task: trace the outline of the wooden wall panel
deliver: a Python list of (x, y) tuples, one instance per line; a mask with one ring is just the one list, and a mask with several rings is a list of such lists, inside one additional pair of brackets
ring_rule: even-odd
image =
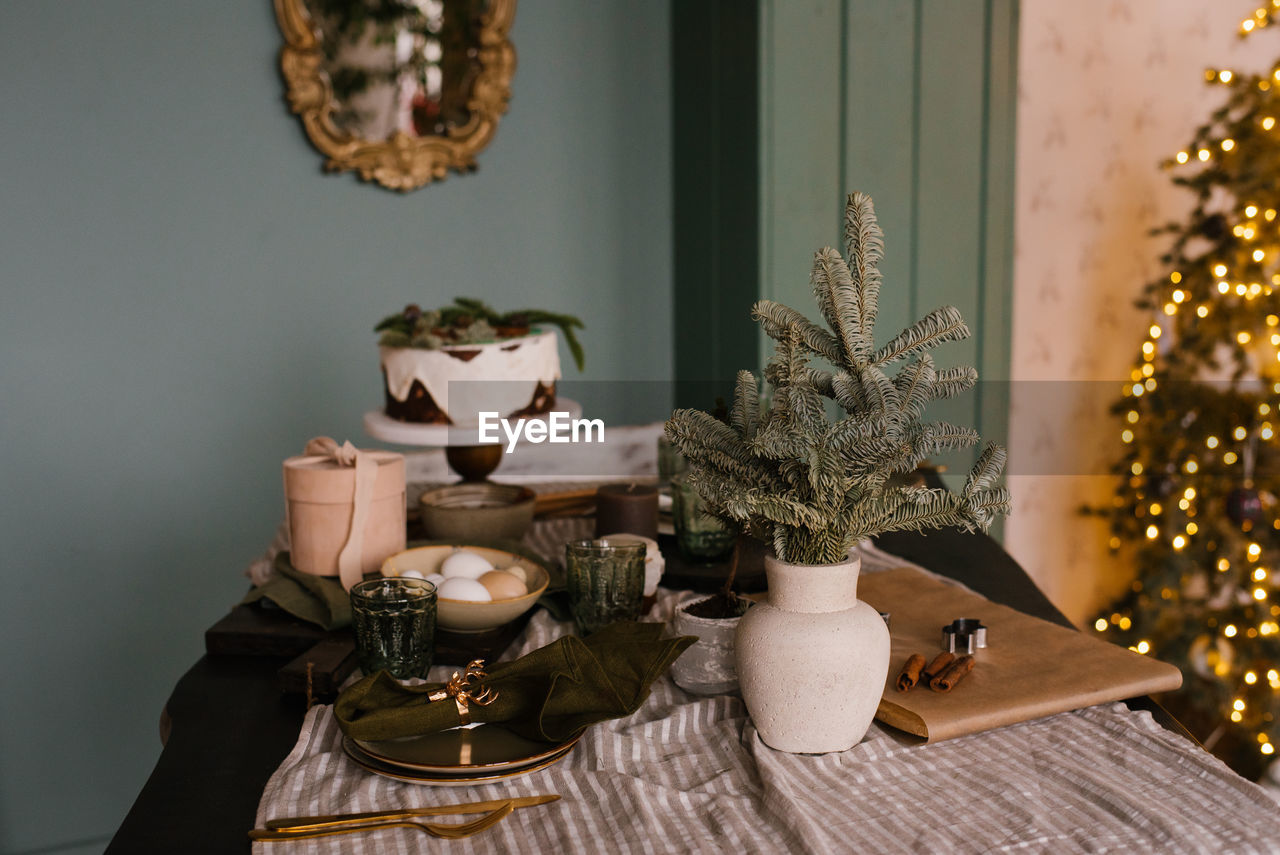
[[(754, 292), (814, 314), (808, 279), (813, 253), (824, 245), (841, 246), (842, 211), (846, 194), (857, 189), (872, 194), (887, 239), (877, 337), (883, 342), (934, 307), (949, 304), (959, 307), (975, 334), (969, 340), (944, 346), (938, 353), (940, 364), (973, 363), (984, 378), (976, 394), (937, 406), (933, 416), (977, 427), (987, 437), (1003, 441), (1007, 435), (1012, 243), (1014, 116), (1016, 92), (1017, 0), (759, 0), (758, 63), (759, 114), (754, 140), (758, 148), (758, 278)], [(740, 329), (720, 325), (712, 337), (687, 345), (688, 351), (709, 354), (698, 359), (677, 356), (677, 377), (697, 376), (711, 365), (732, 371), (709, 351), (746, 353)], [(677, 237), (677, 339), (687, 310), (707, 311), (706, 285), (683, 280), (683, 274), (706, 261), (682, 265)], [(756, 332), (756, 362), (762, 364), (771, 346)], [(955, 470), (966, 469), (972, 453), (947, 459)], [(725, 294), (741, 283), (727, 283), (722, 272), (713, 273)], [(683, 174), (677, 111), (677, 178)], [(678, 66), (675, 80), (679, 104), (681, 80)], [(720, 131), (721, 152), (730, 143)], [(675, 3), (677, 9), (706, 4)]]
[[(799, 308), (812, 305), (809, 275), (814, 253), (825, 245), (838, 246), (841, 202), (837, 181), (842, 156), (841, 99), (842, 57), (842, 7), (839, 0), (791, 0), (785, 3), (764, 2), (761, 7), (761, 211), (761, 279), (758, 287), (761, 295)], [(766, 357), (772, 345), (764, 344)]]
[(758, 16), (754, 5), (728, 0), (672, 3), (673, 131), (675, 154), (673, 169), (675, 294), (674, 301), (676, 405), (710, 408), (716, 395), (726, 395), (738, 368), (758, 364), (759, 352), (749, 308), (759, 295), (760, 258), (758, 158), (760, 149)]
[(845, 108), (842, 126), (844, 156), (838, 189), (846, 193), (859, 190), (870, 194), (876, 202), (877, 217), (886, 236), (885, 257), (881, 267), (884, 278), (878, 316), (879, 339), (885, 342), (909, 323), (914, 291), (914, 268), (913, 233), (916, 214), (915, 175), (917, 158), (918, 88), (918, 3), (911, 1), (891, 3), (863, 2), (848, 4), (845, 20)]

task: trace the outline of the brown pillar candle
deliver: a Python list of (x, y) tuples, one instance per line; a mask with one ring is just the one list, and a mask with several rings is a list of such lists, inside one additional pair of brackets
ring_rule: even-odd
[(602, 537), (610, 534), (629, 533), (657, 539), (658, 495), (656, 487), (636, 484), (614, 484), (600, 487), (596, 495), (596, 537)]

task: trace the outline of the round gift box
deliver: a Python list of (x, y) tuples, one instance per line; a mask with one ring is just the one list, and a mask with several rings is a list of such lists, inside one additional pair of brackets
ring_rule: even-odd
[[(282, 464), (292, 565), (299, 571), (317, 576), (335, 576), (339, 574), (338, 557), (349, 538), (354, 510), (355, 466), (340, 466), (329, 456), (310, 455), (290, 458)], [(377, 462), (373, 493), (363, 530), (360, 564), (362, 574), (375, 573), (387, 557), (404, 549), (406, 544), (405, 461), (402, 454), (383, 451), (360, 451)]]

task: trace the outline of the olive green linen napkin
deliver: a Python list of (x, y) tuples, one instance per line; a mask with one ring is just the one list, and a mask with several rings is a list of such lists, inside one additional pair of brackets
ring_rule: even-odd
[(274, 561), (275, 576), (265, 584), (251, 590), (241, 602), (247, 604), (266, 598), (291, 614), (327, 630), (338, 629), (349, 625), (351, 621), (350, 597), (336, 578), (321, 577), (303, 573), (292, 567), (289, 552), (283, 551), (277, 555)]
[[(648, 696), (650, 686), (697, 637), (663, 637), (663, 623), (618, 622), (585, 637), (565, 636), (512, 662), (495, 664), (480, 684), (498, 695), (490, 705), (469, 704), (471, 719), (476, 722), (498, 722), (524, 737), (558, 744), (576, 736), (592, 724), (633, 714)], [(374, 741), (419, 735), (449, 729), (461, 723), (454, 699), (430, 702), (426, 694), (440, 688), (440, 684), (402, 685), (384, 671), (366, 677), (342, 691), (335, 704), (335, 714), (342, 731), (354, 739)]]

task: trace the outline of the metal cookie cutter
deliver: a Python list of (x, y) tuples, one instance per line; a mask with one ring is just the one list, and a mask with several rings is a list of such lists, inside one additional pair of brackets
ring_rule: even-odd
[(967, 618), (955, 619), (950, 625), (942, 627), (942, 648), (952, 653), (961, 652), (972, 654), (978, 649), (987, 647), (987, 630), (978, 619)]

